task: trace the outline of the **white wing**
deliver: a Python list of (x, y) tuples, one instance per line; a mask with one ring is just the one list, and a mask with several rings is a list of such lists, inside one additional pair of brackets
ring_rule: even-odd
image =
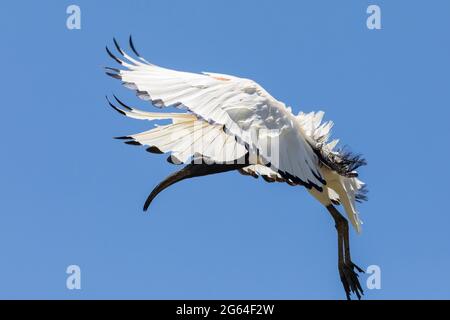
[(144, 132), (116, 138), (124, 140), (126, 144), (148, 146), (147, 151), (154, 153), (171, 153), (169, 161), (176, 164), (189, 162), (196, 157), (200, 157), (206, 160), (218, 163), (227, 163), (236, 160), (243, 159), (247, 151), (245, 147), (234, 139), (234, 137), (224, 131), (222, 126), (209, 123), (203, 120), (199, 120), (195, 115), (184, 113), (160, 113), (146, 112), (127, 106), (115, 96), (115, 98), (120, 107), (115, 105), (108, 100), (110, 106), (120, 113), (128, 117), (141, 120), (160, 120), (164, 119), (171, 120), (171, 124), (159, 126)]
[(259, 85), (251, 80), (226, 75), (209, 73), (199, 74), (177, 71), (164, 68), (151, 64), (139, 57), (139, 61), (130, 57), (115, 43), (123, 59), (116, 58), (108, 49), (109, 54), (127, 70), (109, 69), (115, 72), (108, 74), (123, 81), (125, 86), (135, 90), (140, 98), (151, 101), (154, 105), (160, 107), (169, 106), (184, 107), (201, 119), (223, 127), (226, 132), (234, 136), (252, 153), (257, 154), (277, 172), (284, 177), (309, 188), (314, 187), (320, 191), (325, 183), (319, 170), (319, 161), (312, 147), (314, 141), (305, 134), (300, 123), (285, 104), (275, 99)]

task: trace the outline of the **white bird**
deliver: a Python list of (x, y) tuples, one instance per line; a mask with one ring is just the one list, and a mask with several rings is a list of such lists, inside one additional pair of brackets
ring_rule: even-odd
[(364, 271), (353, 263), (350, 256), (348, 221), (335, 207), (341, 204), (356, 232), (361, 233), (361, 224), (355, 204), (366, 199), (364, 183), (359, 180), (356, 169), (367, 162), (359, 156), (336, 148), (338, 140), (329, 141), (332, 121), (322, 123), (323, 112), (300, 113), (296, 115), (283, 103), (277, 100), (254, 81), (224, 74), (208, 73), (201, 74), (177, 71), (157, 66), (148, 62), (138, 54), (130, 37), (129, 44), (136, 57), (126, 54), (114, 39), (115, 46), (122, 58), (114, 55), (106, 48), (109, 55), (125, 69), (107, 68), (107, 74), (122, 81), (125, 87), (135, 90), (140, 98), (149, 101), (156, 107), (175, 107), (183, 113), (148, 112), (129, 107), (114, 96), (120, 107), (108, 102), (117, 111), (130, 118), (145, 120), (171, 120), (170, 124), (155, 127), (149, 131), (117, 138), (126, 140), (127, 144), (148, 146), (147, 151), (154, 153), (172, 153), (168, 160), (172, 163), (188, 163), (184, 168), (168, 177), (154, 188), (146, 200), (144, 207), (145, 212), (157, 194), (174, 183), (189, 178), (236, 170), (245, 175), (260, 176), (269, 182), (284, 182), (293, 186), (304, 186), (314, 198), (327, 208), (334, 220), (338, 235), (338, 269), (347, 298), (353, 293), (360, 299), (363, 292), (356, 271)]

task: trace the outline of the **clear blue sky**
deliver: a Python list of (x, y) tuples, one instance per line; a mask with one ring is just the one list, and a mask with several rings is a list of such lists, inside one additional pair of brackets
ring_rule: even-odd
[[(298, 111), (325, 110), (326, 118), (335, 121), (334, 136), (368, 158), (369, 165), (361, 170), (361, 178), (369, 184), (369, 201), (360, 207), (364, 230), (360, 237), (352, 231), (352, 252), (355, 262), (365, 268), (375, 263), (382, 269), (382, 290), (366, 290), (366, 299), (419, 298), (450, 298), (450, 212), (448, 208), (448, 148), (450, 105), (449, 75), (450, 71), (450, 3), (446, 1), (143, 1), (73, 1), (2, 1), (0, 7), (2, 113), (0, 120), (2, 147), (0, 162), (0, 298), (302, 298), (342, 299), (344, 294), (337, 272), (336, 234), (330, 215), (303, 189), (269, 183), (230, 173), (183, 182), (160, 194), (146, 215), (140, 210), (149, 190), (176, 168), (165, 162), (165, 156), (150, 155), (142, 149), (125, 145), (111, 138), (150, 128), (150, 124), (121, 117), (107, 106), (104, 95), (116, 93), (128, 103), (152, 109), (103, 73), (102, 66), (115, 66), (103, 49), (115, 37), (124, 44), (131, 33), (139, 50), (147, 59), (164, 66), (191, 71), (211, 71), (247, 77), (258, 81), (272, 94)], [(77, 263), (82, 269), (82, 291), (66, 290), (66, 266)], [(366, 29), (366, 7), (373, 2), (382, 8), (382, 31)], [(66, 29), (66, 6), (77, 3), (82, 10), (82, 30)]]

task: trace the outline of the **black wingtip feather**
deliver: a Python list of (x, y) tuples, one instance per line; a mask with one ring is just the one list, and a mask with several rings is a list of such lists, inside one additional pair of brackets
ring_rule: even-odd
[(107, 75), (113, 78), (120, 80), (123, 78), (118, 74), (113, 73), (109, 72), (105, 72)]
[(158, 154), (162, 154), (165, 152), (163, 152), (158, 148), (156, 146), (152, 146), (146, 149), (146, 151), (150, 153)]
[(171, 164), (175, 164), (173, 160), (171, 155), (167, 157), (169, 158), (166, 159), (167, 162)]
[(262, 177), (266, 182), (271, 183), (275, 182), (276, 180), (267, 176), (263, 175)]
[(137, 141), (133, 140), (131, 141), (126, 141), (125, 144), (132, 145), (141, 146), (142, 144)]
[(120, 136), (118, 137), (114, 137), (114, 139), (121, 140), (129, 140), (133, 138), (129, 136)]
[(118, 103), (122, 106), (128, 110), (132, 111), (134, 109), (130, 107), (123, 102), (119, 99), (118, 99), (116, 95), (113, 94), (113, 96)]
[(105, 47), (108, 54), (108, 55), (118, 63), (121, 65), (123, 65), (123, 62), (119, 59), (113, 54), (112, 53), (107, 46)]
[(106, 95), (106, 99), (109, 105), (115, 110), (121, 114), (125, 116), (126, 116), (126, 113), (122, 110), (118, 108), (112, 104), (107, 96)]
[(112, 71), (119, 73), (120, 73), (121, 70), (116, 68), (108, 67), (104, 67), (104, 69)]
[(123, 51), (119, 45), (115, 38), (113, 38), (113, 41), (116, 48), (118, 52), (122, 55), (124, 54)]
[(130, 47), (136, 56), (141, 57), (140, 55), (135, 48), (132, 38), (131, 34), (129, 38), (129, 43)]
[(311, 171), (314, 176), (318, 181), (324, 185), (328, 184), (327, 183), (326, 180), (321, 177), (320, 175), (315, 173), (314, 170), (311, 169)]

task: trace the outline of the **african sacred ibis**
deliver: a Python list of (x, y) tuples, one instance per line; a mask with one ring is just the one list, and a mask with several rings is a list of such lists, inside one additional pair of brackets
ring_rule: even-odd
[(114, 38), (115, 46), (121, 57), (117, 57), (106, 47), (107, 52), (123, 69), (107, 68), (107, 74), (122, 81), (125, 87), (135, 90), (138, 96), (159, 108), (171, 106), (184, 111), (179, 113), (145, 112), (128, 106), (114, 96), (118, 106), (107, 100), (112, 107), (126, 117), (144, 120), (171, 120), (170, 124), (159, 126), (144, 132), (119, 138), (132, 145), (146, 145), (148, 151), (154, 153), (170, 153), (169, 162), (187, 164), (184, 168), (171, 175), (155, 187), (146, 200), (144, 210), (148, 208), (153, 199), (163, 190), (180, 180), (235, 170), (245, 175), (260, 176), (269, 182), (284, 182), (293, 186), (304, 186), (314, 198), (326, 207), (334, 220), (338, 236), (338, 270), (347, 298), (354, 292), (359, 299), (363, 293), (356, 271), (364, 271), (353, 263), (350, 256), (348, 220), (340, 214), (335, 206), (342, 205), (351, 223), (359, 234), (361, 225), (355, 203), (366, 199), (364, 184), (358, 179), (357, 168), (367, 163), (360, 157), (336, 148), (338, 140), (329, 141), (332, 121), (322, 123), (323, 112), (300, 113), (296, 116), (292, 111), (252, 80), (222, 74), (210, 73), (195, 74), (163, 68), (150, 63), (138, 54), (130, 37), (129, 46), (136, 56), (132, 57), (123, 51)]

